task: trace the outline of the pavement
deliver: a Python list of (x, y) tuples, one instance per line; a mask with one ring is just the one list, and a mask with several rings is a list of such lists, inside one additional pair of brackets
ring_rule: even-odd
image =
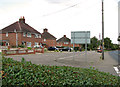
[(21, 61), (22, 58), (25, 58), (26, 61), (30, 61), (35, 64), (51, 65), (64, 66), (69, 66), (76, 67), (87, 68), (94, 67), (100, 71), (107, 72), (112, 73), (110, 74), (117, 75), (118, 77), (118, 73), (116, 73), (116, 70), (114, 68), (115, 65), (118, 65), (118, 62), (113, 59), (112, 56), (109, 55), (109, 52), (105, 52), (104, 55), (105, 55), (104, 58), (105, 56), (104, 60), (102, 60), (100, 59), (101, 53), (97, 53), (96, 51), (88, 51), (86, 56), (86, 52), (49, 52), (42, 54), (40, 53), (36, 54), (22, 55), (18, 55), (6, 56), (8, 59), (9, 57), (15, 59), (13, 60)]

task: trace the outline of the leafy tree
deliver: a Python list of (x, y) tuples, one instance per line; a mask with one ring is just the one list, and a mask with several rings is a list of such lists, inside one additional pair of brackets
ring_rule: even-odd
[(106, 37), (105, 39), (104, 37), (104, 47), (107, 49), (111, 49), (113, 47), (112, 40), (111, 42), (110, 38)]
[(99, 42), (98, 40), (95, 36), (89, 40), (92, 42), (90, 43), (89, 48), (93, 50), (97, 49), (100, 44), (100, 40)]

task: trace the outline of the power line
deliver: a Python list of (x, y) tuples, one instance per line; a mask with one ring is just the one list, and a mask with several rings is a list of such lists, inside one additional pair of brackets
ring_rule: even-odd
[(81, 3), (76, 3), (78, 4), (75, 4), (66, 8), (56, 11), (55, 12), (49, 13), (45, 15), (42, 16), (47, 16), (58, 13), (66, 10), (74, 7), (80, 4)]

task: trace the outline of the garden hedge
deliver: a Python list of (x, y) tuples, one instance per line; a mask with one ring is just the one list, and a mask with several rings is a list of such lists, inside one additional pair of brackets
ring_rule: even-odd
[(24, 87), (31, 87), (36, 86), (40, 87), (44, 86), (48, 87), (50, 86), (63, 87), (90, 87), (88, 86), (97, 87), (95, 86), (99, 87), (104, 86), (108, 87), (113, 86), (119, 87), (120, 85), (119, 81), (120, 77), (115, 76), (110, 74), (110, 73), (101, 72), (93, 68), (92, 67), (88, 69), (86, 68), (80, 68), (64, 66), (54, 66), (38, 65), (32, 64), (29, 60), (29, 62), (22, 58), (21, 62), (16, 61), (11, 58), (3, 58), (2, 62), (3, 64), (1, 73), (2, 75), (2, 85), (9, 85), (8, 87), (11, 85), (14, 86), (18, 85), (18, 86), (22, 85)]

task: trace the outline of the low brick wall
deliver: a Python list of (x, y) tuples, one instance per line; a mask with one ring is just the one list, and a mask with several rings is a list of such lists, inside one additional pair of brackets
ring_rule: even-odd
[(7, 55), (17, 55), (30, 54), (40, 53), (44, 53), (44, 48), (39, 48), (35, 49), (30, 49), (32, 50), (24, 49), (18, 49), (6, 50), (2, 50), (2, 54)]

